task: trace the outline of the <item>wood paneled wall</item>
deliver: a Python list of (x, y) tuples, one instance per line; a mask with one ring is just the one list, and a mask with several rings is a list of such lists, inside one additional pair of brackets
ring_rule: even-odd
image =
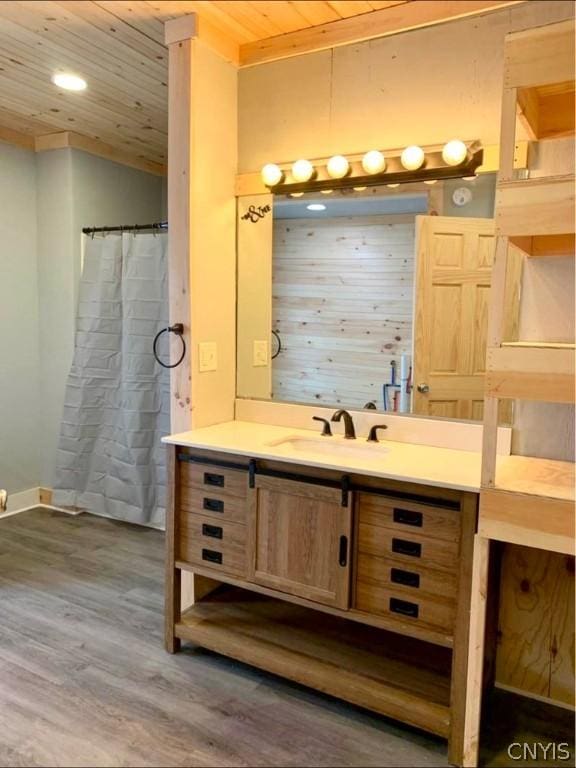
[(379, 409), (383, 407), (382, 386), (390, 381), (390, 363), (404, 353), (411, 354), (412, 332), (415, 232), (414, 215), (392, 216), (375, 216), (320, 219), (287, 219), (274, 221), (273, 300), (273, 328), (280, 333), (284, 351), (273, 362), (273, 397), (277, 400), (362, 407), (368, 401), (374, 401)]

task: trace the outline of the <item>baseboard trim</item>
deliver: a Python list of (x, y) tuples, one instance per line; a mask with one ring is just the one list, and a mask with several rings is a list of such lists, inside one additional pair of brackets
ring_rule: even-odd
[(496, 680), (495, 684), (495, 688), (508, 692), (523, 696), (523, 697), (527, 698), (574, 712), (575, 708), (573, 704), (556, 699), (544, 696), (519, 688), (500, 683)]
[(44, 488), (38, 487), (8, 495), (6, 512), (0, 512), (0, 519), (14, 515), (33, 509), (41, 508), (61, 512), (75, 516), (81, 514), (84, 510), (72, 510), (57, 506), (52, 504), (52, 490)]

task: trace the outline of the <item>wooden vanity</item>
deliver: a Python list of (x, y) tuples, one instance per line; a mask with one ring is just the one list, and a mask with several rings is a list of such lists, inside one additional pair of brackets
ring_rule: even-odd
[[(473, 538), (477, 519), (477, 494), (309, 466), (169, 444), (169, 483), (171, 490), (167, 524), (167, 588), (166, 649), (177, 652), (183, 639), (447, 738), (451, 763), (461, 764), (462, 756)], [(192, 571), (202, 583), (204, 595), (190, 608), (181, 613), (181, 570)]]

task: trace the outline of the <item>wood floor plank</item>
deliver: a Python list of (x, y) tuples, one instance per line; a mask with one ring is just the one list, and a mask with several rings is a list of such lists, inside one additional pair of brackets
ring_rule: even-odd
[(0, 766), (401, 766), (447, 766), (445, 742), (193, 646), (185, 646), (181, 654), (169, 655), (163, 649), (163, 533), (87, 515), (75, 517), (45, 510), (35, 510), (0, 520)]

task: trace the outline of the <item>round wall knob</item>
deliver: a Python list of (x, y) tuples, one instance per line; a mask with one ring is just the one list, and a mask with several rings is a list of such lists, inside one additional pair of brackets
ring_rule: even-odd
[(429, 391), (429, 385), (425, 383), (421, 383), (417, 385), (417, 388), (418, 392), (423, 393), (428, 393)]

